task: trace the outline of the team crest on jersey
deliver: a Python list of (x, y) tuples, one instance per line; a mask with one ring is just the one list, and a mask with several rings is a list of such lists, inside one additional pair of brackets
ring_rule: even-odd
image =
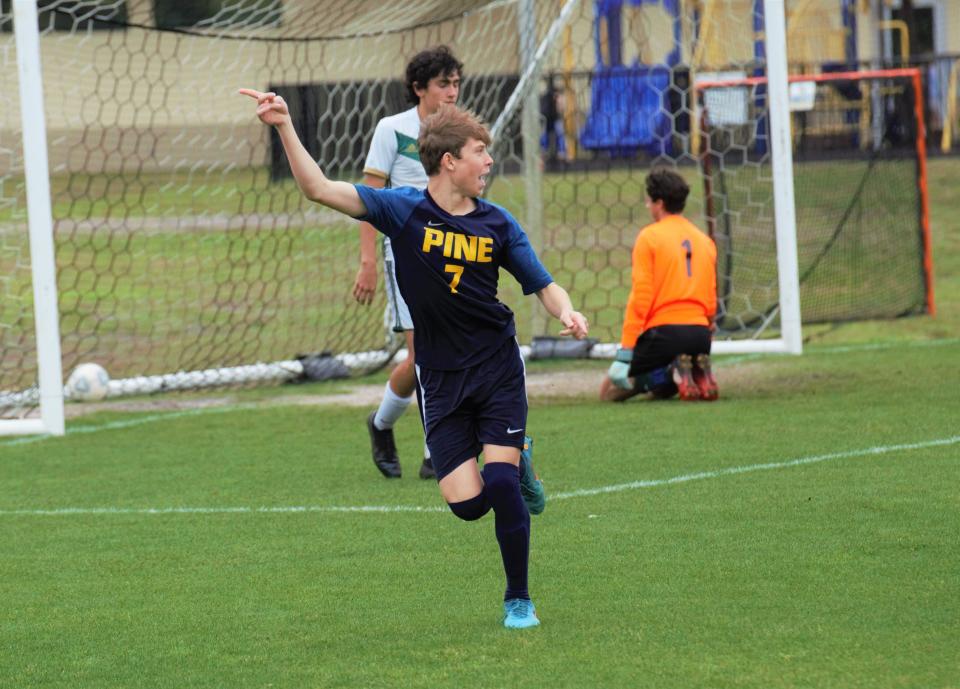
[(418, 143), (416, 139), (403, 134), (399, 131), (395, 132), (397, 140), (398, 154), (416, 161), (420, 162)]

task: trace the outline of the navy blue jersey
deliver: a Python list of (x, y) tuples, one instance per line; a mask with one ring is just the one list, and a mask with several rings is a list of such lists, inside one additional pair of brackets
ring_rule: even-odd
[(502, 266), (517, 279), (526, 295), (537, 292), (551, 283), (552, 279), (535, 254), (524, 231), (507, 211), (482, 199), (476, 199), (477, 207), (469, 214), (457, 216), (449, 214), (437, 205), (427, 191), (410, 188), (378, 189), (356, 185), (368, 214), (357, 219), (369, 222), (391, 240), (399, 289), (410, 310), (414, 325), (416, 363), (423, 367), (440, 370), (460, 370), (484, 361), (508, 339), (516, 335), (512, 311), (497, 299), (499, 270)]

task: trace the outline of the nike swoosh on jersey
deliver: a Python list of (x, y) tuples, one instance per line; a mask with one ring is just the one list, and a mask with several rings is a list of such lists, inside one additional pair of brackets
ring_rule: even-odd
[(427, 225), (430, 226), (435, 227), (442, 226), (444, 222), (441, 222), (427, 221)]
[(522, 428), (518, 429), (512, 429), (508, 427), (506, 430), (507, 434), (513, 434), (521, 432), (525, 429)]

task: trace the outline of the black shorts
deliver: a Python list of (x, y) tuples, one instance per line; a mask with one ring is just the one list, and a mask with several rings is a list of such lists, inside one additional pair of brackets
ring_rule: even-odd
[(681, 354), (692, 354), (709, 353), (711, 348), (711, 333), (708, 327), (696, 325), (662, 325), (644, 331), (639, 337), (634, 348), (629, 375), (633, 377), (665, 366), (672, 362), (674, 358)]
[(510, 338), (488, 359), (470, 368), (456, 371), (445, 371), (416, 367), (418, 401), (426, 439), (438, 480), (442, 479), (465, 461), (480, 454), (483, 444), (523, 448), (528, 407), (526, 395), (524, 363), (515, 338)]

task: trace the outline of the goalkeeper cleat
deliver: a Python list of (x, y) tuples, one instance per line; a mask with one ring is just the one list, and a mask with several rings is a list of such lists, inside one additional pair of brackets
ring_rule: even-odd
[(710, 358), (709, 354), (698, 354), (694, 362), (693, 373), (693, 377), (698, 387), (701, 399), (707, 401), (713, 401), (718, 399), (719, 394), (717, 382), (712, 372)]
[(520, 457), (520, 485), (521, 495), (531, 515), (539, 515), (545, 510), (546, 497), (542, 483), (534, 472), (532, 465), (532, 448), (533, 442), (531, 437), (525, 435), (523, 448)]
[(392, 429), (381, 430), (376, 427), (375, 422), (376, 410), (368, 416), (367, 424), (370, 436), (373, 460), (379, 471), (387, 478), (401, 478), (401, 468)]
[(684, 401), (694, 401), (700, 399), (700, 391), (693, 377), (693, 366), (692, 357), (688, 354), (681, 354), (676, 357), (671, 365), (673, 381), (677, 387), (680, 399)]
[(436, 477), (436, 473), (430, 458), (425, 457), (419, 471), (419, 477), (424, 480), (435, 479)]
[(528, 599), (513, 598), (504, 602), (504, 610), (503, 623), (506, 628), (511, 629), (520, 629), (538, 626), (540, 622), (535, 613), (535, 608), (532, 602)]

